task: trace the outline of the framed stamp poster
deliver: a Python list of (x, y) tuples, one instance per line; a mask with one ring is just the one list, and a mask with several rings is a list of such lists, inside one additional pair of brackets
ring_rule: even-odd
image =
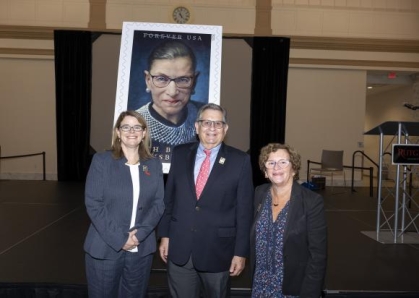
[(222, 44), (222, 26), (154, 23), (124, 22), (122, 31), (114, 119), (114, 123), (122, 111), (129, 110), (138, 111), (146, 120), (151, 138), (153, 155), (161, 159), (164, 173), (169, 173), (172, 149), (176, 145), (197, 140), (194, 124), (200, 107), (207, 103), (215, 103), (220, 104), (220, 91)]

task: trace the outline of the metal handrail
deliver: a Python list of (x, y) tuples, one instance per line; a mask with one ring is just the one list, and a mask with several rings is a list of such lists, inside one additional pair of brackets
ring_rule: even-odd
[[(369, 184), (370, 192), (370, 197), (373, 197), (373, 168), (371, 167), (368, 168), (364, 167), (355, 167), (354, 164), (354, 160), (352, 166), (347, 166), (343, 165), (343, 168), (348, 168), (352, 170), (351, 185), (351, 190), (352, 192), (355, 191), (354, 188), (354, 169), (358, 169), (369, 170), (370, 174)], [(317, 162), (309, 160), (307, 160), (307, 181), (309, 181), (310, 163), (321, 165), (321, 162)]]
[(28, 157), (42, 155), (43, 157), (43, 180), (46, 181), (46, 153), (44, 152), (39, 152), (41, 153), (28, 154), (24, 155), (6, 156), (0, 156), (0, 160), (3, 159), (8, 159), (17, 158)]
[(367, 167), (356, 167), (354, 166), (355, 162), (355, 156), (357, 153), (361, 153), (362, 156), (366, 158), (372, 163), (376, 166), (377, 166), (377, 170), (379, 170), (379, 165), (375, 162), (367, 155), (363, 152), (365, 151), (357, 150), (356, 152), (355, 150), (352, 156), (352, 172), (351, 191), (354, 192), (355, 192), (354, 185), (354, 170), (357, 169), (365, 170), (369, 169), (370, 175), (369, 174), (370, 186), (370, 197), (373, 197), (373, 167), (365, 168)]

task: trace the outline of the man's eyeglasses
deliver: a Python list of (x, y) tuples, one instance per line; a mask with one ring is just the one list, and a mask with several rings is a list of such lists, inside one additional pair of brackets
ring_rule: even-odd
[(144, 130), (144, 128), (140, 125), (136, 125), (132, 126), (128, 125), (123, 125), (119, 127), (121, 131), (126, 132), (131, 132), (129, 131), (134, 130), (136, 132), (140, 132)]
[(154, 76), (150, 74), (152, 81), (155, 86), (159, 88), (163, 88), (169, 85), (171, 83), (170, 82), (174, 81), (177, 87), (180, 88), (188, 88), (192, 86), (193, 81), (193, 77), (181, 77), (173, 78), (173, 79), (169, 77), (164, 75), (160, 75)]
[(202, 127), (206, 128), (210, 128), (213, 127), (217, 129), (220, 129), (224, 127), (225, 123), (226, 122), (221, 121), (217, 121), (203, 120), (198, 120), (198, 121)]
[(282, 169), (287, 167), (290, 163), (290, 161), (286, 159), (282, 159), (277, 161), (272, 161), (270, 160), (266, 162), (265, 163), (265, 167), (268, 169), (273, 169), (277, 166)]

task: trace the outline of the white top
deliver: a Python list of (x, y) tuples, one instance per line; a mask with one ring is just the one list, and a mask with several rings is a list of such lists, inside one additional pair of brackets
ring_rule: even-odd
[[(140, 193), (140, 188), (139, 167), (139, 163), (133, 165), (126, 163), (127, 167), (129, 165), (132, 182), (133, 188), (133, 205), (131, 218), (130, 225), (130, 229), (134, 227), (137, 213), (138, 201)], [(131, 252), (138, 252), (138, 247), (132, 248), (134, 249), (128, 250)]]

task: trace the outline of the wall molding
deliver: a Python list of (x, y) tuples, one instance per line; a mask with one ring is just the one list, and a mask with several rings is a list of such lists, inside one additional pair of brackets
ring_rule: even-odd
[(333, 59), (328, 59), (306, 58), (290, 58), (289, 63), (291, 65), (311, 65), (334, 66), (343, 66), (346, 68), (352, 67), (373, 68), (407, 69), (411, 69), (413, 71), (419, 70), (419, 62), (392, 61), (386, 61), (364, 60), (355, 60)]
[(52, 49), (40, 49), (20, 48), (1, 48), (0, 46), (0, 55), (15, 55), (34, 56), (32, 55), (39, 56), (54, 56), (54, 50)]
[[(324, 37), (290, 36), (283, 36), (291, 39), (291, 48), (296, 49), (327, 50), (356, 51), (379, 52), (414, 53), (419, 53), (419, 40), (406, 40), (384, 39), (356, 38)], [(53, 40), (54, 34), (54, 30), (68, 30), (95, 31), (95, 29), (89, 28), (65, 28), (18, 26), (10, 26), (0, 25), (0, 39), (21, 39), (44, 40)], [(228, 37), (251, 37), (257, 35), (242, 35), (224, 34)], [(100, 32), (107, 33), (121, 33), (121, 30), (100, 30)]]
[(412, 53), (419, 53), (419, 40), (404, 40), (382, 39), (358, 38), (309, 37), (296, 36), (291, 38), (291, 48), (296, 49), (326, 50), (357, 51), (380, 52)]
[(88, 27), (91, 29), (95, 29), (97, 30), (101, 28), (106, 28), (106, 8), (107, 0), (89, 0), (90, 6), (89, 12), (90, 12), (89, 22)]
[(44, 27), (18, 26), (8, 26), (0, 25), (0, 39), (21, 39), (44, 40), (53, 40), (54, 36), (54, 30), (58, 29), (60, 28)]
[[(291, 42), (291, 49), (342, 51), (373, 52), (404, 53), (419, 53), (419, 40), (400, 40), (380, 39), (315, 37), (295, 36), (290, 36)], [(391, 61), (360, 60), (346, 59), (328, 59), (306, 58), (290, 58), (290, 64), (297, 65), (311, 65), (334, 66), (374, 68), (380, 67), (391, 68), (403, 68), (415, 70), (419, 69), (419, 62)], [(76, 30), (97, 32), (95, 29), (38, 27), (20, 26), (0, 26), (0, 39), (41, 40), (53, 40), (54, 36), (54, 30)], [(37, 56), (42, 57), (54, 55), (54, 49), (24, 48), (0, 48), (0, 55), (31, 56)], [(121, 33), (121, 30), (101, 30), (100, 32), (113, 34), (117, 33)], [(257, 35), (235, 35), (225, 34), (226, 37), (251, 37)]]
[(256, 1), (256, 9), (255, 24), (255, 28), (254, 32), (255, 34), (260, 35), (271, 36), (272, 34), (271, 22), (272, 0), (258, 0), (260, 1)]

